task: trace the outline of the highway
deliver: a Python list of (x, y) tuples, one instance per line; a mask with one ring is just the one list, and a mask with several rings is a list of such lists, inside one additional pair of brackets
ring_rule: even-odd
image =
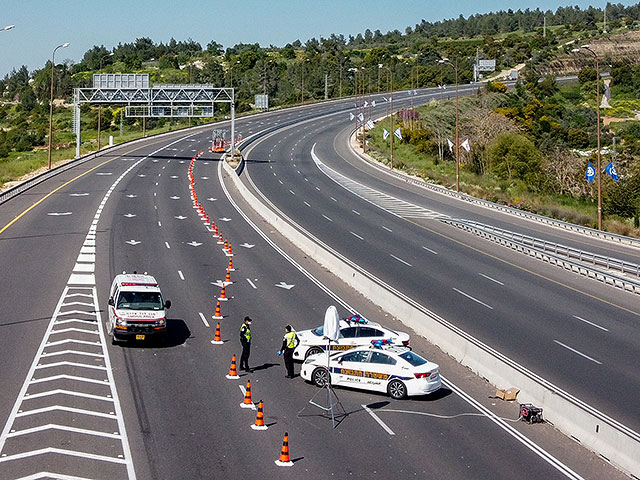
[[(412, 337), (413, 348), (440, 364), (448, 386), (432, 397), (395, 402), (382, 395), (339, 389), (338, 394), (348, 414), (334, 431), (308, 400), (319, 391), (299, 378), (287, 380), (280, 358), (276, 354), (287, 322), (302, 330), (321, 324), (326, 307), (334, 303), (343, 315), (354, 310), (403, 331), (403, 326), (302, 255), (257, 217), (221, 177), (219, 159), (208, 153), (197, 159), (194, 169), (198, 198), (233, 246), (235, 268), (223, 307), (223, 346), (212, 345), (214, 322), (211, 318), (228, 260), (193, 208), (187, 174), (190, 160), (209, 145), (210, 126), (119, 147), (46, 181), (0, 206), (0, 241), (2, 308), (0, 418), (6, 421), (0, 440), (0, 478), (197, 478), (334, 477), (453, 478), (623, 478), (619, 472), (547, 426), (530, 426), (517, 421), (518, 407), (487, 398), (493, 389), (422, 339)], [(314, 143), (324, 163), (338, 159), (323, 158), (322, 139), (331, 137), (331, 128), (345, 128), (332, 118), (297, 124), (292, 122), (338, 111), (348, 118), (347, 102), (272, 113), (238, 121), (238, 130), (246, 138), (261, 130), (291, 122), (291, 129), (275, 130), (270, 142), (257, 143), (248, 157), (248, 173), (273, 202), (324, 241), (386, 278), (411, 296), (428, 291), (430, 309), (457, 303), (451, 318), (462, 323), (464, 315), (490, 323), (460, 297), (451, 302), (452, 271), (463, 263), (514, 288), (523, 270), (482, 266), (464, 247), (443, 235), (468, 243), (477, 242), (426, 217), (409, 222), (374, 207), (335, 184), (317, 169), (309, 154)], [(160, 281), (165, 297), (174, 302), (169, 314), (169, 339), (165, 345), (110, 346), (103, 332), (109, 284), (115, 274), (125, 270), (151, 273)], [(225, 378), (232, 355), (239, 353), (238, 329), (243, 316), (252, 315), (255, 341), (250, 362), (255, 371), (236, 382)], [(265, 400), (266, 433), (250, 430), (256, 412), (240, 409), (244, 385), (250, 378), (254, 400)], [(293, 467), (285, 469), (275, 466), (284, 433), (289, 432)], [(422, 243), (437, 259), (421, 265), (423, 255), (405, 255)], [(534, 293), (515, 298), (516, 302), (547, 293), (544, 278)], [(484, 300), (500, 306), (506, 296), (495, 293)], [(513, 351), (527, 343), (511, 337)], [(462, 282), (456, 289), (480, 296)], [(380, 246), (394, 244), (394, 258)], [(550, 277), (562, 274), (551, 269), (544, 273)]]

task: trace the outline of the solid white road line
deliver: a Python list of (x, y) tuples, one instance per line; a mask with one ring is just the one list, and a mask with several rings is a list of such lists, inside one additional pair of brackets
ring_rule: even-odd
[(554, 342), (567, 349), (583, 357), (584, 358), (589, 360), (599, 365), (602, 365), (602, 362), (599, 361), (575, 349), (557, 340), (554, 340)]
[(479, 300), (460, 290), (454, 287), (453, 290), (470, 299), (488, 308), (493, 310), (493, 307)]
[(376, 422), (390, 435), (395, 435), (395, 434), (378, 416), (369, 408), (365, 405), (361, 405), (366, 412), (369, 413)]
[(607, 332), (610, 331), (606, 328), (601, 326), (587, 320), (583, 318), (576, 315), (573, 315), (573, 317), (583, 322), (600, 329)]
[(210, 326), (206, 318), (203, 313), (199, 312), (199, 315), (204, 324), (208, 329)]
[(500, 285), (504, 285), (504, 283), (493, 278), (489, 276), (482, 273), (478, 272), (480, 276), (481, 276), (487, 279)]
[(439, 254), (435, 251), (425, 246), (422, 246), (423, 249), (429, 251), (429, 252), (435, 254), (435, 255)]

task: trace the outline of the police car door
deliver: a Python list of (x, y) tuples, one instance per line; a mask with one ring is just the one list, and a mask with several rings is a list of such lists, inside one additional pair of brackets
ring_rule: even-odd
[(357, 351), (349, 352), (343, 355), (338, 362), (336, 384), (347, 386), (353, 386), (363, 388), (364, 374), (365, 368), (370, 352), (368, 351), (359, 350)]
[(371, 356), (367, 365), (367, 369), (365, 375), (366, 388), (368, 388), (380, 391), (386, 391), (387, 382), (389, 377), (395, 373), (397, 361), (388, 354), (381, 351), (372, 351)]

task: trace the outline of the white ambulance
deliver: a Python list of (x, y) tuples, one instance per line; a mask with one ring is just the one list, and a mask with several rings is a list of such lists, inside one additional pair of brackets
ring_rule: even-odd
[(113, 344), (120, 340), (132, 340), (143, 341), (153, 338), (163, 340), (166, 333), (166, 309), (170, 308), (171, 304), (170, 300), (164, 301), (156, 280), (152, 275), (134, 273), (132, 274), (124, 273), (116, 276), (112, 282), (108, 304), (109, 311), (107, 329)]

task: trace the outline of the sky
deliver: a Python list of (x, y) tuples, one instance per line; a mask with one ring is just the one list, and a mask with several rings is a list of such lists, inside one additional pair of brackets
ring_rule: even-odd
[[(69, 42), (69, 47), (56, 51), (56, 63), (69, 59), (75, 63), (79, 62), (86, 51), (95, 45), (103, 45), (110, 50), (119, 43), (132, 42), (141, 37), (149, 37), (156, 43), (169, 41), (172, 37), (178, 40), (194, 39), (204, 47), (213, 39), (227, 48), (238, 43), (258, 43), (264, 47), (271, 45), (280, 47), (298, 39), (303, 42), (311, 38), (329, 37), (332, 33), (345, 35), (363, 33), (367, 28), (384, 32), (397, 29), (404, 33), (405, 27), (412, 27), (424, 20), (433, 21), (509, 9), (527, 9), (556, 10), (559, 6), (578, 5), (583, 8), (589, 5), (602, 8), (607, 0), (586, 1), (520, 0), (437, 1), (431, 0), (243, 0), (153, 0), (0, 0), (0, 29), (6, 25), (16, 25), (14, 29), (0, 32), (0, 77), (25, 64), (30, 71), (43, 67), (57, 45)], [(622, 1), (627, 6), (635, 1)]]

